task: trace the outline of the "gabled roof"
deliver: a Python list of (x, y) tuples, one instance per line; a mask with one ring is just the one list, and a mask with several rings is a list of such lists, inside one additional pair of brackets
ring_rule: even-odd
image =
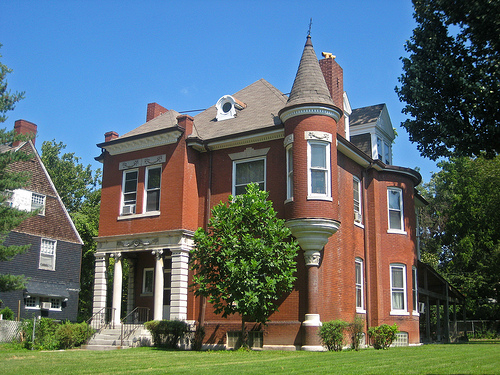
[(235, 118), (217, 121), (216, 116), (217, 111), (215, 105), (200, 113), (194, 117), (194, 124), (193, 133), (188, 137), (205, 141), (244, 134), (249, 132), (275, 129), (282, 124), (278, 116), (279, 110), (283, 108), (287, 99), (285, 95), (265, 80), (261, 79), (232, 95), (236, 99), (246, 104), (245, 109), (237, 110)]
[(380, 117), (385, 104), (379, 104), (377, 105), (370, 106), (354, 109), (353, 108), (352, 113), (349, 119), (349, 123), (350, 127), (355, 126), (375, 122)]
[(161, 130), (172, 128), (177, 128), (177, 117), (181, 114), (173, 110), (168, 110), (168, 111), (147, 122), (131, 131), (115, 139), (120, 140), (128, 138)]

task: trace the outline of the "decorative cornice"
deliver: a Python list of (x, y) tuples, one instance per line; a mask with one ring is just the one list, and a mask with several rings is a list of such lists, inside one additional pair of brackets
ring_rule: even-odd
[(119, 163), (119, 170), (123, 170), (127, 169), (138, 168), (138, 167), (154, 165), (164, 163), (166, 160), (166, 155), (164, 154), (162, 155), (158, 155), (156, 156), (139, 159), (132, 160)]
[(333, 118), (337, 123), (341, 117), (342, 113), (339, 109), (335, 109), (331, 107), (329, 107), (318, 105), (304, 105), (282, 110), (279, 115), (282, 122), (285, 123), (289, 119), (297, 116), (306, 115), (320, 115), (327, 116)]
[(257, 143), (260, 143), (284, 138), (284, 128), (274, 130), (263, 133), (259, 133), (250, 135), (231, 138), (224, 140), (216, 141), (212, 142), (208, 142), (207, 148), (211, 150), (216, 150)]
[(146, 137), (136, 138), (106, 145), (103, 147), (108, 151), (110, 155), (114, 155), (126, 153), (134, 151), (156, 147), (171, 144), (176, 143), (183, 132), (177, 130), (166, 133), (158, 134)]

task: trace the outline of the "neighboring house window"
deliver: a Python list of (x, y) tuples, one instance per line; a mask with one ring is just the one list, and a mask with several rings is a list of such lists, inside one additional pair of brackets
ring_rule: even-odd
[(413, 310), (414, 312), (418, 312), (418, 298), (417, 269), (418, 268), (414, 267), (412, 269), (412, 284), (413, 304)]
[(391, 291), (391, 313), (397, 314), (402, 313), (407, 311), (406, 306), (406, 266), (402, 264), (391, 264), (390, 267), (391, 275), (390, 273)]
[(41, 239), (40, 255), (39, 264), (39, 269), (51, 270), (55, 270), (56, 254), (56, 241), (47, 239)]
[(123, 200), (122, 198), (123, 203), (122, 212), (121, 210), (122, 215), (133, 214), (136, 212), (137, 194), (138, 170), (131, 170), (129, 171), (125, 171), (123, 175), (123, 184), (122, 188)]
[(263, 158), (259, 158), (235, 161), (233, 163), (233, 195), (237, 195), (244, 194), (246, 190), (246, 186), (250, 183), (257, 183), (260, 190), (266, 190), (266, 181), (265, 177), (266, 173), (266, 159), (264, 156)]
[(290, 145), (286, 150), (287, 173), (287, 199), (292, 199), (293, 197), (293, 145)]
[(39, 308), (38, 301), (39, 300), (35, 297), (30, 296), (25, 298), (25, 307), (28, 308)]
[(388, 204), (389, 226), (390, 230), (400, 231), (404, 231), (403, 220), (403, 211), (402, 190), (399, 188), (388, 188)]
[(154, 277), (154, 268), (145, 268), (143, 271), (143, 282), (142, 293), (145, 294), (149, 294), (153, 293)]
[(330, 165), (330, 143), (327, 142), (308, 140), (308, 198), (331, 199), (331, 188)]
[(361, 223), (362, 221), (362, 216), (361, 195), (361, 185), (360, 181), (357, 177), (353, 177), (353, 190), (354, 212), (354, 218), (355, 222), (357, 222)]
[(363, 276), (363, 260), (360, 258), (355, 258), (355, 274), (356, 296), (356, 312), (364, 312), (364, 299)]
[(59, 298), (50, 298), (51, 305), (51, 309), (56, 310), (60, 310), (61, 308), (61, 299)]
[(22, 211), (31, 212), (38, 210), (40, 210), (39, 215), (45, 215), (45, 208), (46, 196), (42, 194), (37, 193), (22, 189), (17, 189), (11, 192), (9, 192), (10, 196), (7, 201), (8, 205)]
[(145, 211), (159, 211), (160, 207), (160, 198), (161, 176), (161, 166), (157, 166), (155, 167), (150, 167), (146, 169), (146, 182), (145, 186), (146, 192), (146, 206)]

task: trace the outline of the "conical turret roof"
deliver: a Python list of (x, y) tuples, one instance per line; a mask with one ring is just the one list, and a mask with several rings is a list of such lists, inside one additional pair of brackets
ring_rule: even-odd
[(321, 104), (331, 106), (335, 105), (331, 97), (312, 44), (310, 35), (308, 35), (295, 79), (293, 84), (292, 89), (285, 108), (303, 104)]

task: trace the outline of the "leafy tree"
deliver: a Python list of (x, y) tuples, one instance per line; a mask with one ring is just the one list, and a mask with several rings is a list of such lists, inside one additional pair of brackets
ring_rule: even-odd
[(440, 157), (459, 156), (477, 156), (483, 153), (490, 158), (498, 154), (500, 147), (500, 52), (500, 0), (413, 0), (414, 15), (417, 25), (410, 40), (406, 43), (405, 48), (410, 56), (402, 58), (404, 72), (399, 79), (402, 87), (396, 87), (396, 91), (401, 101), (407, 103), (402, 112), (412, 117), (402, 123), (409, 133), (411, 141), (418, 143), (418, 148), (422, 155), (435, 160)]
[[(0, 152), (0, 261), (6, 261), (11, 260), (14, 256), (27, 250), (29, 245), (19, 246), (15, 245), (7, 246), (3, 245), (10, 231), (31, 215), (31, 213), (23, 212), (9, 206), (6, 202), (10, 196), (10, 191), (14, 190), (21, 187), (30, 179), (28, 174), (14, 171), (11, 167), (13, 163), (31, 160), (31, 156), (21, 151), (12, 149), (4, 146), (9, 146), (15, 141), (25, 141), (29, 139), (25, 136), (21, 135), (17, 135), (12, 131), (6, 131), (6, 129), (0, 129), (0, 146), (2, 149)], [(6, 112), (14, 109), (16, 103), (23, 98), (23, 93), (17, 93), (12, 94), (7, 89), (6, 75), (13, 71), (0, 62), (0, 123), (4, 122), (7, 118), (5, 115)], [(20, 275), (0, 274), (0, 292), (4, 292), (21, 289), (25, 287), (25, 278)]]
[(85, 166), (80, 163), (80, 158), (73, 153), (61, 153), (67, 147), (61, 142), (57, 143), (54, 139), (52, 142), (45, 141), (42, 145), (42, 154), (41, 158), (51, 178), (83, 241), (82, 252), (82, 259), (78, 319), (83, 320), (90, 318), (91, 313), (93, 290), (94, 255), (97, 243), (92, 239), (98, 235), (99, 216), (101, 191), (99, 187), (101, 170), (93, 172), (90, 165)]
[(216, 314), (221, 314), (223, 318), (236, 313), (241, 314), (242, 324), (242, 345), (246, 347), (245, 321), (266, 322), (271, 313), (277, 310), (277, 300), (292, 290), (295, 277), (296, 265), (295, 258), (298, 248), (297, 242), (289, 239), (291, 232), (284, 224), (284, 220), (278, 219), (270, 201), (266, 201), (269, 193), (259, 190), (257, 184), (249, 184), (245, 194), (234, 196), (230, 195), (227, 203), (220, 203), (212, 209), (212, 215), (208, 225), (208, 232), (201, 228), (195, 232), (194, 239), (196, 246), (192, 253), (191, 266), (195, 272), (193, 285), (197, 287), (195, 295), (207, 297)]
[(500, 155), (492, 159), (480, 157), (474, 159), (465, 157), (455, 158), (438, 164), (441, 168), (440, 172), (434, 174), (430, 182), (425, 185), (424, 197), (429, 201), (429, 205), (422, 211), (421, 224), (424, 229), (422, 237), (423, 259), (432, 263), (467, 297), (467, 314), (469, 318), (482, 319), (500, 319), (499, 303), (500, 297), (500, 214)]

